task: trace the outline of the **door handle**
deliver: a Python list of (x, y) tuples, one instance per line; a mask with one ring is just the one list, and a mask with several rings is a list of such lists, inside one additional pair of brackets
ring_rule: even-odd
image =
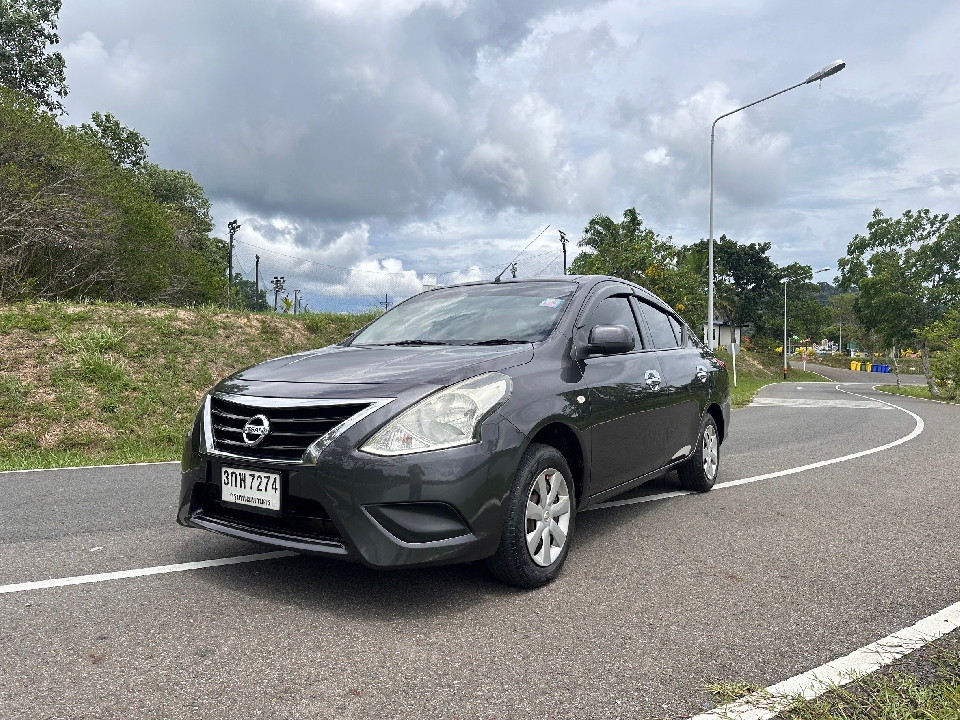
[(649, 389), (657, 390), (661, 383), (661, 377), (659, 373), (653, 370), (648, 370), (645, 374), (645, 383)]
[(696, 369), (696, 377), (702, 381), (706, 381), (709, 375), (707, 369), (703, 366), (698, 365)]

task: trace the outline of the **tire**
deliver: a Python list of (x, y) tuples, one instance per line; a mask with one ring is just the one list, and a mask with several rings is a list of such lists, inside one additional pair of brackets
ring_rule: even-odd
[(531, 589), (546, 585), (558, 575), (567, 556), (575, 525), (576, 502), (572, 477), (567, 461), (560, 452), (551, 446), (531, 443), (522, 457), (515, 475), (514, 484), (506, 502), (506, 512), (499, 546), (495, 554), (486, 560), (487, 567), (494, 576), (502, 582), (522, 588)]
[(681, 486), (687, 490), (698, 492), (706, 492), (712, 489), (718, 476), (720, 464), (720, 440), (716, 423), (711, 415), (707, 413), (701, 428), (696, 449), (689, 459), (679, 466), (677, 470)]

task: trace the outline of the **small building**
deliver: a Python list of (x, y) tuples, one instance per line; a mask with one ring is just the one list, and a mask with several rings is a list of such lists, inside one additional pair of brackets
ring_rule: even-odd
[[(726, 321), (720, 321), (718, 320), (713, 322), (713, 346), (728, 347), (732, 343), (740, 344), (744, 335), (744, 330), (749, 330), (749, 326), (735, 326)], [(707, 338), (707, 326), (705, 323), (704, 328), (704, 338)]]

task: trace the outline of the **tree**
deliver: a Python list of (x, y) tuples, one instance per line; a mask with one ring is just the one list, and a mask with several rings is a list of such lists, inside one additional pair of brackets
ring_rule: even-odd
[(864, 328), (877, 333), (889, 348), (918, 342), (928, 387), (932, 396), (937, 397), (938, 391), (930, 366), (929, 333), (923, 331), (942, 319), (948, 309), (960, 303), (960, 216), (950, 219), (947, 214), (937, 215), (926, 209), (915, 212), (908, 210), (898, 219), (887, 218), (878, 207), (867, 225), (867, 235), (856, 235), (848, 245), (847, 256), (838, 260), (842, 289), (859, 289), (854, 311)]
[(103, 189), (109, 185), (112, 168), (104, 154), (64, 132), (53, 116), (41, 110), (33, 99), (15, 90), (0, 88), (0, 297), (11, 298), (35, 296), (46, 297), (85, 292), (113, 272), (111, 251), (116, 235), (117, 210)]
[(212, 302), (222, 299), (226, 290), (225, 259), (215, 240), (202, 233), (212, 227), (203, 205), (202, 189), (185, 184), (189, 201), (161, 203), (154, 196), (151, 185), (132, 169), (116, 165), (103, 146), (74, 129), (64, 128), (24, 93), (0, 87), (0, 298), (68, 298), (80, 296), (113, 300), (167, 302), (173, 304)]
[(856, 293), (838, 293), (830, 296), (827, 306), (830, 312), (831, 323), (824, 331), (825, 336), (832, 341), (841, 342), (843, 346), (854, 343), (858, 346), (863, 346), (867, 344), (863, 329), (856, 317), (854, 307), (857, 297)]
[(265, 288), (257, 288), (254, 280), (244, 279), (239, 272), (234, 274), (234, 286), (235, 292), (241, 303), (242, 307), (248, 310), (255, 311), (266, 311), (271, 309), (270, 305), (267, 299), (267, 293)]
[[(767, 256), (772, 243), (759, 243), (741, 244), (722, 234), (714, 244), (715, 307), (734, 325), (757, 324), (768, 304), (769, 296), (780, 290), (777, 265)], [(708, 251), (708, 240), (702, 240), (686, 248), (682, 252), (697, 252), (705, 255)]]
[(49, 111), (60, 114), (64, 113), (63, 105), (57, 98), (64, 98), (68, 92), (65, 76), (65, 60), (59, 52), (48, 52), (48, 47), (59, 43), (59, 37), (56, 32), (61, 0), (0, 0), (0, 84), (25, 94)]
[(84, 123), (79, 126), (78, 132), (83, 136), (99, 144), (104, 148), (115, 165), (119, 167), (138, 168), (146, 162), (148, 141), (144, 136), (135, 130), (120, 123), (113, 114), (108, 112), (104, 114), (95, 111), (91, 116), (92, 124)]
[(623, 212), (623, 219), (619, 223), (604, 215), (598, 215), (591, 219), (585, 228), (578, 246), (585, 249), (571, 263), (570, 270), (572, 274), (601, 274), (622, 278), (647, 288), (662, 298), (677, 310), (695, 328), (705, 315), (705, 297), (699, 271), (702, 259), (694, 255), (684, 257), (684, 262), (678, 262), (678, 250), (669, 237), (664, 239), (644, 224), (636, 208), (629, 208)]

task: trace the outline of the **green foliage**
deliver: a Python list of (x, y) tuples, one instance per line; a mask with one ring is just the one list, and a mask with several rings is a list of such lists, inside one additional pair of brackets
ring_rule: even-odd
[(570, 269), (572, 273), (585, 275), (602, 274), (614, 276), (639, 284), (644, 284), (650, 267), (662, 267), (672, 264), (675, 256), (675, 248), (668, 240), (664, 240), (652, 230), (644, 225), (643, 220), (634, 207), (623, 212), (623, 219), (619, 224), (607, 216), (599, 215), (592, 218), (586, 227), (578, 246), (589, 250), (575, 257)]
[(936, 349), (931, 358), (931, 373), (935, 383), (944, 399), (953, 400), (960, 398), (960, 307), (954, 307), (945, 314), (942, 320), (932, 324), (924, 333), (931, 345)]
[[(619, 223), (603, 215), (595, 216), (585, 228), (579, 246), (586, 249), (570, 265), (573, 274), (604, 274), (627, 279), (649, 289), (674, 307), (693, 328), (702, 328), (706, 319), (708, 260), (708, 241), (703, 240), (686, 247), (676, 247), (670, 238), (663, 239), (644, 224), (635, 208), (629, 208)], [(753, 341), (761, 347), (774, 347), (783, 333), (783, 307), (781, 278), (789, 278), (787, 299), (790, 335), (821, 338), (823, 327), (830, 322), (830, 314), (819, 301), (823, 288), (811, 282), (812, 268), (796, 264), (780, 268), (768, 256), (770, 243), (741, 244), (723, 235), (714, 244), (715, 284), (715, 311), (717, 316), (738, 325), (754, 325)]]
[(747, 682), (739, 681), (727, 681), (718, 679), (705, 684), (704, 689), (713, 694), (717, 702), (725, 704), (742, 698), (762, 690), (762, 686)]
[(777, 268), (776, 291), (767, 293), (768, 300), (764, 309), (757, 318), (755, 335), (758, 340), (763, 339), (768, 347), (774, 344), (781, 345), (783, 334), (783, 289), (782, 280), (786, 280), (788, 328), (788, 337), (797, 339), (801, 343), (807, 338), (816, 341), (822, 337), (824, 327), (830, 322), (831, 314), (829, 309), (820, 304), (818, 298), (820, 286), (812, 282), (813, 272), (811, 267), (797, 263)]
[(366, 312), (357, 314), (325, 312), (306, 312), (298, 316), (307, 330), (313, 334), (331, 337), (345, 337), (356, 330), (365, 326), (381, 315), (384, 311), (377, 309), (373, 309)]
[(848, 245), (847, 256), (838, 261), (841, 274), (841, 285), (844, 289), (859, 288), (859, 295), (854, 306), (857, 317), (865, 329), (878, 333), (886, 347), (919, 344), (925, 365), (928, 385), (932, 396), (939, 393), (929, 359), (930, 328), (943, 318), (947, 310), (960, 304), (960, 216), (936, 215), (925, 209), (915, 212), (908, 210), (899, 219), (888, 218), (877, 208), (867, 226), (867, 235), (856, 235)]
[(103, 114), (95, 112), (91, 116), (92, 124), (82, 123), (77, 131), (83, 136), (102, 146), (106, 151), (112, 162), (118, 167), (136, 168), (140, 166), (146, 161), (148, 141), (142, 134), (122, 124), (109, 112)]
[[(778, 267), (767, 255), (771, 248), (771, 243), (740, 244), (724, 235), (714, 241), (715, 307), (734, 325), (756, 324), (769, 309), (770, 301), (781, 289), (779, 281), (782, 276), (778, 271)], [(682, 250), (683, 254), (696, 253), (705, 257), (708, 252), (708, 240), (702, 240)]]
[(257, 288), (254, 280), (249, 280), (245, 279), (238, 273), (236, 273), (233, 282), (235, 295), (243, 308), (253, 311), (263, 312), (271, 309), (267, 296), (266, 289), (262, 288)]
[(137, 170), (117, 164), (106, 146), (91, 132), (63, 127), (20, 92), (0, 88), (0, 298), (86, 298), (179, 304), (197, 304), (219, 300), (225, 296), (223, 243), (210, 238), (209, 202), (190, 175), (143, 162)]
[(578, 246), (586, 249), (571, 262), (570, 273), (583, 275), (600, 274), (618, 277), (648, 288), (669, 303), (694, 327), (701, 327), (705, 317), (704, 286), (701, 270), (705, 265), (703, 258), (695, 253), (684, 254), (682, 258), (670, 238), (664, 239), (646, 226), (635, 208), (624, 210), (622, 221), (618, 223), (606, 216), (596, 215), (586, 226)]
[(48, 47), (59, 43), (59, 37), (56, 32), (61, 0), (0, 0), (0, 85), (24, 93), (50, 112), (63, 113), (63, 105), (57, 98), (64, 98), (68, 92), (65, 76), (65, 60), (59, 52), (48, 52)]

